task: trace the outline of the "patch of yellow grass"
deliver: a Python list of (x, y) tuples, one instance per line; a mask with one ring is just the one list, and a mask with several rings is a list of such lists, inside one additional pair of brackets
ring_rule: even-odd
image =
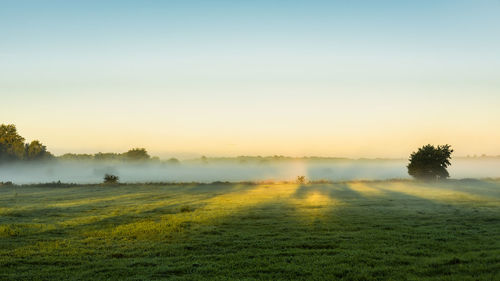
[(377, 196), (383, 194), (383, 192), (379, 189), (369, 185), (367, 183), (361, 182), (355, 182), (348, 184), (349, 188), (359, 193), (364, 196)]
[(427, 184), (405, 183), (393, 183), (389, 184), (382, 184), (378, 185), (382, 190), (396, 192), (405, 194), (425, 199), (441, 202), (455, 203), (464, 202), (486, 202), (494, 200), (488, 197), (470, 193), (448, 188), (442, 187), (437, 184), (433, 184), (431, 183)]

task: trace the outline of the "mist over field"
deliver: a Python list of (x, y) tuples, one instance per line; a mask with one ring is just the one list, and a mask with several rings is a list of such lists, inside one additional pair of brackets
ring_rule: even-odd
[[(304, 175), (309, 180), (330, 180), (334, 181), (363, 179), (370, 180), (376, 180), (398, 178), (409, 178), (406, 167), (408, 160), (355, 160), (344, 159), (340, 160), (320, 161), (294, 160), (265, 163), (242, 163), (235, 161), (218, 161), (203, 163), (192, 161), (187, 161), (176, 164), (161, 162), (134, 163), (114, 162), (59, 161), (36, 163), (12, 163), (0, 165), (0, 182), (12, 181), (17, 184), (26, 184), (58, 181), (72, 183), (100, 183), (106, 173), (119, 176), (121, 182), (131, 183), (136, 182), (170, 182), (259, 181), (267, 180), (286, 181), (293, 180), (298, 176)], [(451, 178), (495, 178), (500, 177), (500, 158), (478, 159), (457, 158), (449, 169)]]

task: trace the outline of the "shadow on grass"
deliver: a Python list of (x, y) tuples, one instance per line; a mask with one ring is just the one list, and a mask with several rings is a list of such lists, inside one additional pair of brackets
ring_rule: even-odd
[[(218, 225), (207, 226), (207, 230), (191, 234), (184, 240), (156, 254), (163, 258), (163, 268), (156, 268), (153, 277), (189, 279), (198, 276), (213, 278), (223, 276), (229, 279), (328, 279), (343, 278), (349, 280), (372, 279), (416, 279), (445, 277), (460, 279), (467, 276), (482, 276), (486, 279), (495, 274), (496, 252), (488, 249), (488, 245), (497, 244), (495, 227), (476, 219), (483, 214), (475, 214), (466, 207), (460, 208), (461, 216), (456, 215), (456, 209), (450, 209), (444, 204), (423, 198), (387, 190), (381, 197), (385, 200), (400, 200), (403, 204), (375, 206), (368, 208), (362, 206), (368, 199), (359, 196), (359, 202), (351, 202), (339, 208), (335, 206), (327, 207), (321, 220), (305, 220), (299, 206), (291, 208), (281, 201), (269, 202), (241, 210), (223, 219)], [(307, 198), (307, 194), (315, 191), (341, 195), (337, 200), (344, 198), (353, 199), (348, 186), (334, 187), (316, 189), (310, 186), (301, 186), (297, 193), (299, 198)]]
[[(37, 275), (41, 278), (59, 274), (84, 279), (105, 279), (111, 276), (134, 279), (270, 279), (340, 279), (353, 280), (418, 279), (446, 277), (452, 280), (462, 280), (474, 275), (479, 279), (493, 279), (497, 266), (500, 246), (498, 208), (487, 208), (442, 202), (385, 187), (388, 183), (379, 183), (368, 186), (380, 192), (373, 196), (357, 191), (348, 183), (300, 186), (288, 197), (274, 197), (262, 202), (236, 208), (233, 212), (210, 215), (211, 210), (202, 208), (206, 201), (230, 193), (255, 195), (256, 185), (190, 186), (184, 190), (179, 187), (163, 190), (171, 196), (185, 193), (198, 198), (184, 200), (201, 206), (190, 213), (180, 214), (184, 222), (192, 223), (180, 229), (183, 234), (173, 239), (148, 239), (147, 235), (140, 239), (123, 241), (119, 239), (106, 241), (86, 240), (82, 233), (101, 228), (105, 231), (120, 227), (125, 231), (130, 225), (132, 233), (137, 222), (159, 219), (166, 209), (183, 203), (141, 210), (132, 215), (109, 216), (92, 223), (69, 227), (59, 234), (51, 232), (33, 234), (27, 241), (13, 241), (17, 238), (7, 238), (4, 245), (12, 248), (30, 245), (36, 249), (35, 241), (63, 239), (72, 241), (67, 252), (53, 252), (54, 256), (25, 257), (24, 264), (44, 264), (44, 272), (34, 266), (23, 273), (25, 277)], [(2, 256), (1, 264), (9, 263), (8, 274), (15, 274), (24, 261)], [(310, 198), (319, 200), (320, 212), (310, 210)], [(72, 268), (66, 268), (57, 263), (63, 257), (71, 263)], [(81, 252), (89, 251), (89, 247), (93, 249), (83, 264)], [(192, 217), (205, 215), (208, 219), (193, 221)], [(453, 189), (449, 185), (435, 188)], [(267, 189), (278, 188), (283, 187), (270, 185)], [(492, 188), (488, 183), (484, 190)], [(425, 184), (421, 188), (430, 188)], [(412, 188), (419, 188), (416, 183)]]

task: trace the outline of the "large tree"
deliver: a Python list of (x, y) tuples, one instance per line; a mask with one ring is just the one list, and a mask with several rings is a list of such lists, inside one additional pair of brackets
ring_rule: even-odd
[(0, 124), (0, 161), (6, 161), (19, 160), (23, 159), (24, 153), (24, 138), (18, 134), (15, 125), (11, 124), (10, 125)]
[(452, 164), (450, 162), (453, 150), (450, 145), (439, 145), (436, 147), (429, 144), (418, 149), (418, 151), (411, 154), (409, 159), (408, 170), (409, 175), (417, 179), (430, 180), (445, 179), (449, 177), (447, 167)]

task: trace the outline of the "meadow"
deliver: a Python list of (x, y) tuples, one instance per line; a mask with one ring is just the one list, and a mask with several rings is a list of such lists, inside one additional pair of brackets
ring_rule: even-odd
[(102, 185), (48, 185), (0, 186), (0, 280), (291, 280), (500, 280), (500, 180), (450, 180), (440, 183), (425, 183), (406, 180), (370, 181), (324, 182), (306, 184), (282, 183), (146, 184)]

